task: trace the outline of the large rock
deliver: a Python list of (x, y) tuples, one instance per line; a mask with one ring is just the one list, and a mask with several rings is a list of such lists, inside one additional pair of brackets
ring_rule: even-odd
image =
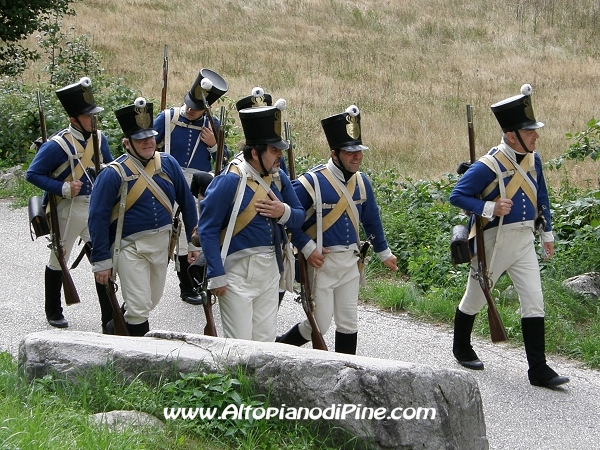
[(577, 293), (581, 294), (592, 300), (597, 300), (600, 296), (600, 272), (589, 272), (569, 278), (563, 281), (563, 285), (570, 288)]
[[(55, 330), (29, 334), (20, 344), (19, 364), (29, 378), (40, 377), (54, 371), (69, 377), (109, 363), (124, 376), (133, 378), (141, 373), (145, 376), (158, 377), (166, 372), (219, 371), (242, 368), (253, 377), (260, 392), (269, 395), (269, 405), (287, 413), (294, 407), (305, 407), (315, 416), (333, 414), (332, 418), (323, 422), (343, 429), (357, 436), (368, 448), (488, 449), (480, 391), (473, 377), (464, 371), (449, 369), (435, 369), (421, 365), (293, 347), (276, 343), (261, 343), (163, 331), (153, 331), (143, 338), (132, 338)], [(385, 412), (380, 420), (364, 418), (378, 409)], [(392, 412), (401, 418), (395, 420), (389, 416)], [(351, 410), (356, 408), (343, 418), (342, 412)]]

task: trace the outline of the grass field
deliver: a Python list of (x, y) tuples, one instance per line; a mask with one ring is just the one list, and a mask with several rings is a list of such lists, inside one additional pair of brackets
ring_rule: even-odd
[[(517, 94), (522, 83), (532, 83), (536, 119), (547, 123), (537, 149), (545, 160), (560, 155), (568, 146), (564, 133), (581, 131), (589, 119), (598, 115), (600, 72), (598, 37), (600, 33), (600, 4), (593, 0), (509, 0), (505, 2), (441, 0), (365, 0), (358, 2), (343, 0), (226, 0), (221, 2), (172, 0), (85, 0), (73, 4), (78, 16), (64, 18), (64, 29), (74, 24), (76, 35), (88, 34), (108, 74), (125, 77), (127, 83), (149, 98), (160, 99), (163, 46), (168, 43), (170, 65), (168, 103), (179, 104), (202, 66), (219, 72), (229, 83), (228, 97), (232, 102), (248, 94), (258, 84), (276, 98), (283, 97), (288, 101), (287, 120), (291, 121), (300, 154), (325, 158), (328, 154), (319, 119), (340, 112), (353, 102), (362, 110), (364, 143), (371, 147), (364, 164), (375, 169), (396, 166), (403, 177), (434, 179), (454, 170), (459, 162), (468, 158), (465, 104), (473, 104), (478, 154), (499, 142), (500, 130), (488, 106), (496, 101)], [(570, 165), (568, 176), (579, 183), (597, 183), (597, 169), (593, 163)], [(42, 62), (25, 75), (26, 81), (36, 82)], [(563, 174), (549, 174), (550, 182), (557, 182)]]

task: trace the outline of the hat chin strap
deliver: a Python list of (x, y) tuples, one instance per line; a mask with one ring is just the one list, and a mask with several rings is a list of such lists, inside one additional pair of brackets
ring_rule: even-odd
[(142, 158), (136, 149), (131, 138), (128, 138), (129, 143), (130, 145), (130, 149), (131, 151), (129, 153), (141, 162), (145, 166), (147, 165), (150, 160), (154, 158), (156, 151), (153, 153), (152, 157), (151, 157), (147, 159)]
[(337, 148), (334, 152), (336, 156), (336, 160), (332, 158), (334, 165), (340, 169), (343, 175), (346, 182), (355, 174), (355, 172), (351, 172), (347, 170), (344, 166), (340, 157), (340, 154), (341, 150)]
[(85, 141), (87, 141), (91, 135), (91, 132), (86, 131), (81, 123), (78, 118), (79, 117), (73, 117), (77, 123), (78, 126), (76, 127), (74, 126), (75, 129), (81, 133)]
[(520, 134), (519, 131), (520, 130), (515, 130), (514, 132), (518, 140), (525, 152), (529, 153), (533, 153), (533, 151), (530, 151), (522, 139)]

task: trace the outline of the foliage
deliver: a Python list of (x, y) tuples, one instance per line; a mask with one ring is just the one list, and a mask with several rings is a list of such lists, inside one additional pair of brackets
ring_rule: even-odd
[(566, 138), (575, 140), (563, 154), (559, 157), (548, 161), (548, 167), (551, 169), (559, 169), (565, 161), (570, 160), (583, 161), (586, 157), (590, 157), (594, 162), (600, 157), (600, 122), (592, 118), (587, 123), (587, 129), (579, 132), (574, 135), (571, 133), (566, 133)]
[[(216, 408), (220, 413), (228, 405), (242, 405), (268, 408), (266, 397), (256, 395), (254, 383), (240, 371), (237, 375), (199, 372), (175, 375), (172, 379), (146, 377), (144, 373), (132, 380), (126, 380), (113, 368), (109, 367), (87, 371), (79, 376), (66, 379), (57, 375), (48, 375), (28, 383), (17, 370), (17, 364), (8, 353), (0, 353), (0, 415), (3, 419), (3, 425), (0, 429), (0, 448), (36, 448), (55, 449), (108, 448), (120, 450), (135, 448), (160, 449), (188, 449), (203, 448), (211, 450), (222, 449), (273, 449), (280, 448), (299, 449), (316, 448), (322, 449), (339, 448), (326, 441), (334, 437), (317, 438), (309, 425), (293, 421), (241, 419), (237, 420), (199, 419), (171, 419), (166, 421), (165, 430), (144, 428), (142, 432), (134, 428), (114, 433), (105, 428), (91, 425), (87, 419), (87, 415), (114, 410), (138, 410), (165, 420), (164, 411), (166, 407), (199, 408)], [(348, 437), (345, 443), (351, 448), (352, 438)], [(144, 381), (145, 377), (153, 381)]]
[(84, 75), (89, 77), (93, 80), (99, 77), (102, 72), (100, 65), (100, 55), (92, 49), (87, 35), (73, 36), (74, 26), (70, 27), (66, 33), (61, 30), (61, 17), (56, 17), (41, 34), (37, 36), (39, 47), (43, 49), (49, 63), (44, 67), (44, 71), (48, 72), (50, 77), (49, 81), (51, 85), (59, 87), (70, 84)]
[(440, 181), (413, 180), (397, 181), (400, 177), (393, 168), (380, 173), (367, 170), (367, 174), (371, 179), (385, 226), (387, 239), (392, 251), (397, 257), (400, 271), (407, 274), (413, 283), (424, 289), (434, 286), (445, 286), (456, 283), (456, 277), (450, 259), (449, 247), (451, 230), (454, 225), (464, 222), (465, 218), (448, 201), (449, 195), (457, 179), (455, 175), (448, 175)]
[(28, 61), (39, 59), (39, 52), (24, 47), (21, 41), (36, 31), (46, 31), (56, 22), (56, 18), (66, 15), (73, 15), (74, 11), (69, 6), (70, 0), (3, 0), (0, 10), (0, 56), (0, 75), (7, 75), (14, 76), (22, 73), (25, 69)]

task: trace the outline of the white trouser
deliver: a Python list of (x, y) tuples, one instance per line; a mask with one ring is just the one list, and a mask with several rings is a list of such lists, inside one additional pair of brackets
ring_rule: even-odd
[[(311, 285), (311, 289), (314, 294), (315, 307), (314, 316), (322, 334), (325, 335), (334, 317), (337, 332), (348, 334), (355, 333), (358, 329), (358, 314), (357, 310), (359, 286), (358, 256), (352, 251), (326, 253), (323, 267), (317, 271), (315, 286)], [(310, 341), (311, 329), (308, 318), (299, 325), (300, 334), (306, 339)], [(314, 277), (314, 269), (309, 264), (308, 277), (312, 284)]]
[(145, 235), (121, 249), (118, 265), (118, 274), (120, 281), (122, 296), (126, 304), (125, 320), (132, 325), (140, 324), (148, 320), (150, 312), (155, 308), (162, 296), (165, 284), (168, 262), (168, 247), (170, 236), (170, 230), (166, 230), (156, 233)]
[[(90, 237), (87, 223), (88, 219), (89, 200), (89, 196), (81, 197), (77, 197), (73, 200), (69, 199), (64, 199), (58, 204), (57, 213), (61, 238), (61, 242), (65, 251), (64, 258), (67, 263), (77, 238), (81, 238), (85, 244), (90, 240)], [(51, 269), (57, 271), (62, 269), (53, 251), (51, 251), (48, 266)]]
[(227, 290), (224, 296), (219, 297), (220, 314), (225, 337), (268, 342), (275, 341), (278, 304), (279, 271), (276, 259), (275, 253), (268, 254), (256, 254), (245, 257), (233, 265), (227, 275)]
[[(511, 229), (501, 229), (501, 236), (492, 267), (487, 268), (492, 271), (491, 278), (493, 286), (503, 273), (507, 272), (519, 296), (522, 318), (535, 317), (544, 317), (545, 313), (539, 266), (535, 248), (535, 236), (530, 227)], [(472, 261), (466, 290), (458, 308), (465, 314), (474, 315), (487, 303), (478, 280), (473, 278), (478, 262), (475, 256)], [(494, 249), (497, 227), (484, 232), (486, 258), (489, 265)]]

